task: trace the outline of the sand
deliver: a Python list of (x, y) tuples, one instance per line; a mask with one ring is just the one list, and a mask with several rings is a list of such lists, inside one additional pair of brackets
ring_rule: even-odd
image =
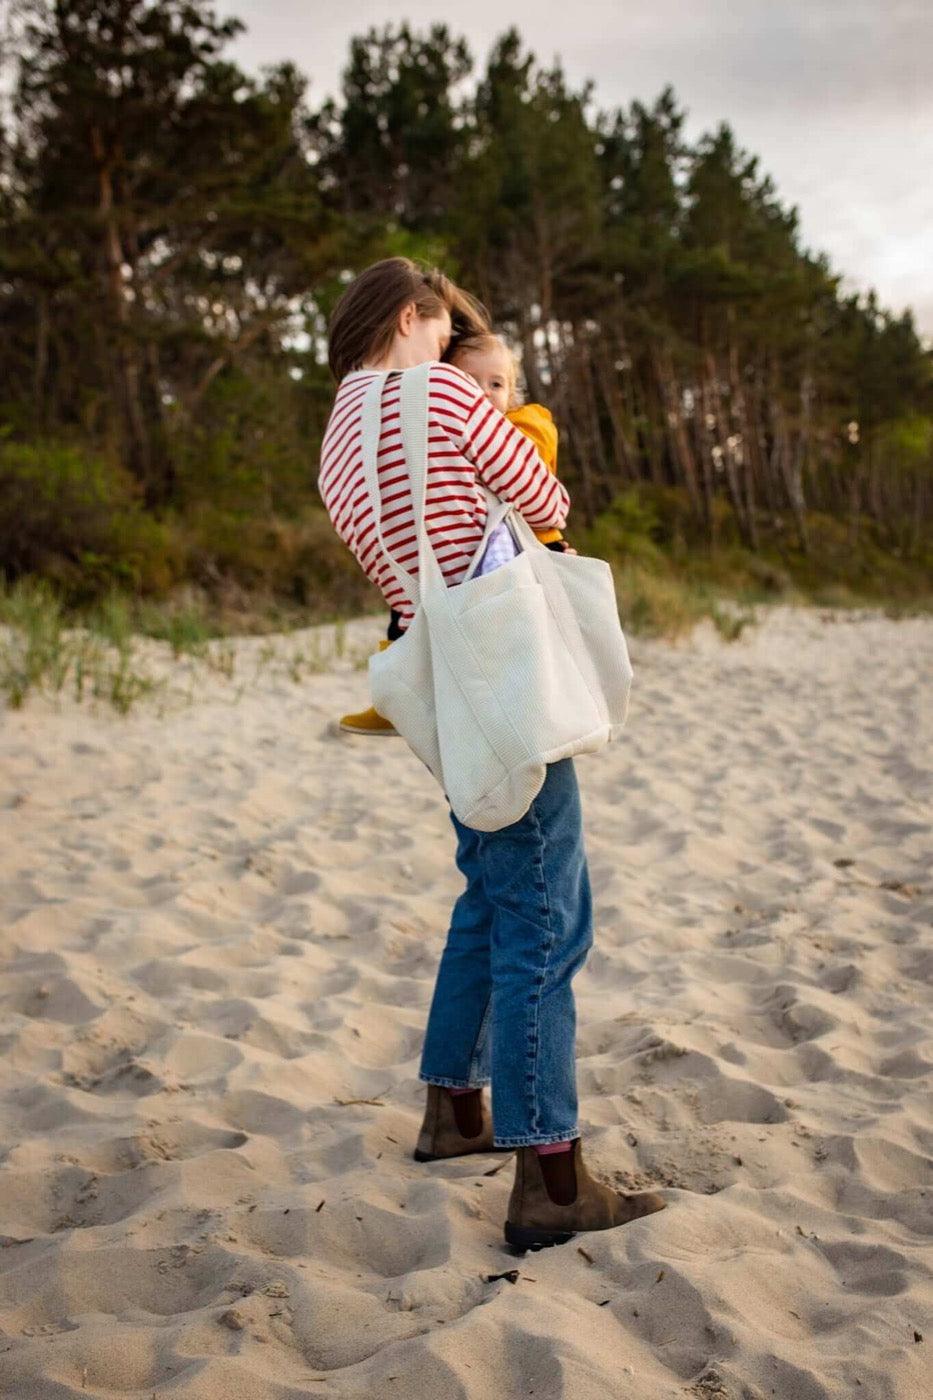
[(168, 1395), (177, 1400), (294, 1400), (308, 1396), (455, 1400), (728, 1397), (732, 1400), (928, 1400), (933, 1393), (933, 1175), (932, 620), (774, 609), (730, 645), (702, 628), (685, 644), (635, 641), (633, 706), (625, 742), (578, 762), (598, 917), (596, 946), (578, 980), (581, 1123), (592, 1168), (625, 1188), (658, 1185), (669, 1203), (665, 1212), (519, 1260), (502, 1248), (512, 1158), (480, 1157), (418, 1166), (411, 1158), (425, 1094), (416, 1077), (423, 1024), (457, 880), (444, 798), (401, 741), (338, 738), (331, 717), (366, 702), (366, 676), (353, 666), (380, 634), (379, 619), (351, 626), (345, 656), (296, 682), (253, 641), (238, 643), (233, 681), (194, 663), (182, 668), (192, 699), (141, 703), (127, 715), (38, 698), (3, 716), (0, 743), (0, 989), (0, 1395), (6, 1400)]

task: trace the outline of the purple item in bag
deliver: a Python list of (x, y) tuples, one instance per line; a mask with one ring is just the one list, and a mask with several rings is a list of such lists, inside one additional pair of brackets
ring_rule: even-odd
[(514, 558), (519, 552), (514, 538), (506, 522), (504, 521), (491, 532), (482, 556), (473, 576), (478, 576), (487, 574)]

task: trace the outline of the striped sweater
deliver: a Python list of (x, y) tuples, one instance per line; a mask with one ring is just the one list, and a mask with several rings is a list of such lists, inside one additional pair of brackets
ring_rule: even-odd
[[(487, 509), (480, 481), (501, 498), (513, 503), (533, 529), (562, 528), (569, 508), (567, 491), (542, 461), (531, 440), (495, 409), (472, 379), (456, 367), (433, 361), (429, 375), (427, 487), (425, 516), (428, 535), (448, 586), (461, 581), (484, 531)], [(340, 383), (322, 443), (318, 488), (336, 531), (391, 607), (401, 614), (400, 627), (407, 627), (414, 613), (376, 540), (373, 516), (363, 477), (361, 438), (362, 401), (375, 372), (362, 370), (350, 372)], [(401, 439), (399, 377), (389, 377), (384, 390), (378, 464), (383, 539), (393, 558), (414, 576), (418, 571), (418, 551), (410, 488)]]

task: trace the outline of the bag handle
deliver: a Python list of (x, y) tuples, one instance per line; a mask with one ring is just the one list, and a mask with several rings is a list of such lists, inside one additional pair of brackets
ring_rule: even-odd
[[(487, 519), (483, 537), (461, 582), (466, 582), (472, 579), (480, 563), (486, 546), (493, 531), (503, 523), (508, 523), (514, 538), (517, 536), (514, 522), (519, 514), (513, 504), (503, 500), (484, 484), (480, 482), (487, 504)], [(518, 552), (521, 552), (521, 541), (516, 539)]]
[[(361, 419), (363, 475), (372, 513), (376, 538), (390, 568), (403, 592), (414, 609), (418, 606), (420, 592), (417, 580), (395, 560), (386, 547), (381, 528), (382, 504), (378, 481), (378, 452), (382, 422), (382, 402), (384, 387), (391, 371), (377, 372), (364, 394)], [(412, 485), (413, 505), (415, 500), (414, 481)], [(415, 505), (416, 522), (420, 513)], [(423, 497), (420, 512), (423, 516)]]
[[(413, 503), (421, 503), (413, 508), (419, 545), (419, 579), (423, 580), (423, 592), (434, 586), (448, 587), (430, 541), (424, 519), (426, 492), (429, 381), (431, 361), (402, 372), (401, 413), (403, 445), (412, 484)], [(478, 566), (491, 534), (513, 511), (513, 504), (500, 500), (477, 476), (477, 481), (484, 493), (487, 505), (487, 515), (483, 533), (461, 582), (469, 581)]]
[[(424, 519), (427, 489), (429, 362), (405, 370), (377, 372), (364, 395), (362, 410), (362, 451), (364, 480), (372, 512), (376, 538), (392, 572), (413, 608), (417, 608), (421, 596), (433, 587), (448, 587), (430, 541)], [(419, 573), (417, 579), (394, 559), (386, 546), (381, 527), (381, 497), (378, 480), (378, 451), (382, 422), (382, 400), (386, 382), (392, 372), (401, 375), (400, 410), (402, 445), (410, 480), (413, 516), (418, 542)], [(487, 503), (487, 516), (484, 530), (464, 577), (464, 582), (473, 576), (492, 531), (512, 514), (515, 506), (502, 500), (480, 481)]]
[(400, 420), (403, 451), (409, 475), (414, 522), (418, 543), (419, 568), (417, 585), (423, 597), (432, 587), (447, 587), (429, 539), (424, 518), (427, 490), (429, 361), (402, 371), (400, 391)]

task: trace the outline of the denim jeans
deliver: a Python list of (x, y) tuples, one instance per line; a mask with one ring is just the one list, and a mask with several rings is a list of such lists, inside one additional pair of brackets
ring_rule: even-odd
[(592, 901), (582, 830), (580, 800), (572, 758), (549, 764), (543, 787), (524, 818), (496, 832), (479, 832), (465, 826), (450, 812), (458, 840), (456, 859), (467, 885), (455, 904), (430, 1009), (419, 1074), (421, 1081), (452, 1087), (478, 1086), (492, 1081), (492, 1115), (495, 1146), (508, 1147), (547, 1143), (579, 1137), (575, 1064), (575, 1006), (571, 982), (593, 944)]

